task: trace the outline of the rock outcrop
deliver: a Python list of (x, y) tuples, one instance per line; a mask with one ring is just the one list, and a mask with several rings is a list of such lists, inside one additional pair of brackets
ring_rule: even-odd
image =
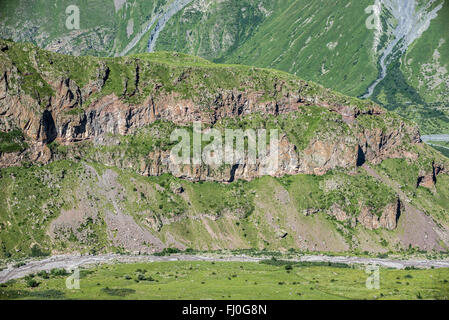
[(337, 220), (338, 221), (343, 222), (347, 221), (350, 217), (338, 204), (334, 204), (330, 209), (329, 207), (328, 213), (329, 215), (334, 216)]
[(366, 228), (370, 230), (376, 230), (374, 229), (384, 228), (389, 230), (393, 230), (397, 228), (397, 224), (400, 216), (401, 215), (402, 205), (401, 201), (399, 199), (394, 203), (392, 203), (386, 206), (383, 211), (381, 216), (373, 214), (369, 208), (365, 207), (361, 208), (361, 212), (357, 218), (357, 221)]
[(430, 189), (434, 188), (435, 184), (436, 184), (438, 175), (442, 173), (446, 172), (444, 165), (445, 164), (436, 164), (435, 161), (432, 165), (432, 166), (430, 171), (422, 170), (421, 170), (419, 174), (417, 183), (417, 187), (422, 187)]

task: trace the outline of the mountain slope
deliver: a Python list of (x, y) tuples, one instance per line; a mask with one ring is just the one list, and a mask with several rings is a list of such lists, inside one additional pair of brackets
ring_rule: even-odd
[[(369, 87), (375, 88), (373, 99), (391, 110), (395, 109), (404, 116), (417, 121), (426, 133), (447, 132), (449, 120), (446, 106), (448, 102), (445, 92), (449, 91), (448, 55), (442, 49), (449, 40), (446, 32), (449, 15), (447, 1), (397, 1), (393, 0), (348, 2), (344, 1), (297, 1), (257, 1), (206, 1), (195, 3), (186, 8), (170, 21), (161, 35), (157, 48), (167, 50), (174, 50), (199, 55), (218, 62), (229, 62), (275, 68), (296, 74), (353, 96), (363, 96)], [(379, 25), (371, 30), (365, 26), (370, 17), (364, 10), (377, 2)], [(403, 63), (407, 56), (408, 67)]]
[[(70, 57), (45, 51), (33, 46), (0, 41), (0, 62), (0, 183), (3, 191), (0, 197), (0, 255), (19, 257), (71, 252), (157, 252), (169, 247), (210, 250), (250, 248), (284, 250), (297, 247), (302, 250), (344, 252), (382, 252), (407, 250), (412, 247), (428, 251), (447, 250), (449, 222), (448, 159), (422, 143), (416, 126), (370, 102), (345, 96), (279, 71), (234, 65), (217, 65), (197, 57), (165, 52), (118, 58)], [(279, 166), (270, 174), (244, 161), (233, 166), (181, 165), (171, 162), (169, 152), (174, 145), (170, 137), (175, 128), (185, 128), (191, 133), (191, 122), (200, 120), (207, 127), (219, 130), (256, 128), (279, 129), (281, 138)]]
[(373, 37), (372, 31), (362, 27), (367, 17), (362, 14), (371, 1), (360, 1), (349, 3), (345, 1), (336, 1), (331, 4), (326, 1), (306, 1), (290, 0), (288, 1), (206, 1), (208, 5), (203, 7), (195, 3), (185, 9), (170, 21), (161, 36), (157, 49), (174, 50), (198, 55), (215, 61), (237, 63), (280, 69), (319, 82), (324, 85), (354, 96), (361, 95), (378, 74), (371, 53)]
[[(113, 0), (64, 0), (60, 1), (28, 0), (5, 0), (0, 2), (0, 38), (10, 39), (20, 42), (30, 42), (52, 51), (74, 55), (91, 55), (110, 56), (129, 53), (133, 50), (144, 52), (153, 23), (148, 25), (154, 18), (164, 11), (166, 6), (173, 2), (172, 0), (133, 1)], [(65, 10), (70, 6), (78, 6), (80, 15), (80, 30), (69, 30), (66, 26), (66, 21), (69, 16)]]
[[(323, 0), (310, 1), (302, 0), (194, 0), (148, 1), (136, 0), (64, 1), (54, 4), (48, 1), (34, 0), (31, 6), (28, 1), (6, 1), (0, 3), (0, 37), (21, 41), (28, 41), (53, 51), (78, 55), (116, 56), (156, 50), (177, 51), (200, 56), (218, 63), (234, 63), (279, 69), (319, 83), (352, 96), (363, 96), (368, 92), (370, 97), (383, 106), (417, 122), (426, 134), (449, 133), (449, 96), (449, 66), (447, 22), (449, 18), (449, 1), (445, 0), (366, 0), (351, 2), (340, 0), (331, 2)], [(78, 5), (81, 13), (81, 30), (68, 31), (65, 27), (65, 8), (70, 4)], [(56, 14), (56, 20), (44, 18)], [(367, 23), (375, 22), (371, 29), (367, 28)]]

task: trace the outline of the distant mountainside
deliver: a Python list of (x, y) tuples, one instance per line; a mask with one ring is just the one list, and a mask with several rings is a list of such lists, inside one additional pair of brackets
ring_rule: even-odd
[[(77, 55), (115, 56), (157, 50), (176, 51), (196, 55), (218, 63), (234, 63), (279, 69), (319, 83), (325, 86), (352, 96), (364, 96), (367, 92), (374, 101), (418, 123), (424, 133), (449, 133), (449, 14), (449, 0), (361, 0), (357, 1), (339, 0), (335, 1), (319, 0), (156, 0), (152, 1), (132, 0), (60, 1), (26, 0), (5, 0), (0, 3), (0, 38), (10, 38), (15, 41), (28, 41), (52, 51)], [(76, 4), (81, 9), (80, 30), (67, 30), (65, 7)]]
[[(371, 86), (370, 97), (390, 110), (396, 110), (403, 115), (418, 122), (426, 133), (449, 132), (449, 53), (449, 1), (364, 0), (360, 1), (293, 0), (279, 1), (248, 1), (195, 1), (171, 19), (161, 34), (156, 49), (180, 51), (201, 56), (216, 62), (237, 63), (274, 68), (292, 73), (353, 96), (363, 96)], [(371, 22), (369, 14), (377, 14), (379, 23), (371, 29), (366, 28), (366, 21)], [(384, 81), (372, 86), (378, 77)], [(372, 5), (377, 6), (370, 11), (364, 11)]]
[[(85, 55), (110, 56), (130, 53), (134, 50), (140, 52), (145, 51), (153, 21), (167, 9), (172, 0), (134, 1), (120, 0), (66, 0), (55, 1), (37, 0), (5, 0), (0, 2), (0, 38), (9, 39), (20, 42), (30, 42), (48, 50), (74, 55)], [(67, 19), (72, 12), (67, 13), (66, 9), (70, 6), (78, 6), (80, 16), (80, 29), (69, 30), (66, 24)]]
[[(31, 45), (0, 40), (0, 257), (22, 257), (74, 252), (134, 252), (155, 253), (167, 248), (212, 250), (249, 248), (275, 250), (298, 248), (305, 251), (360, 252), (366, 251), (380, 253), (408, 250), (443, 251), (449, 247), (449, 159), (421, 142), (417, 126), (371, 102), (343, 95), (285, 72), (238, 65), (219, 65), (200, 58), (179, 53), (162, 52), (113, 58), (77, 57), (56, 54)], [(279, 165), (270, 173), (263, 172), (261, 163), (251, 164), (246, 158), (233, 165), (179, 164), (173, 162), (170, 151), (173, 147), (171, 135), (175, 129), (185, 129), (191, 133), (193, 121), (201, 121), (204, 127), (217, 129), (222, 134), (228, 129), (266, 128), (279, 130)]]

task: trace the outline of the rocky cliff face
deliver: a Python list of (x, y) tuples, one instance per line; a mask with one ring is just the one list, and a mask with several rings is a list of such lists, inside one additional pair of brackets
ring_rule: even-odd
[[(0, 151), (0, 167), (18, 166), (26, 162), (46, 164), (56, 160), (67, 159), (92, 161), (123, 169), (131, 169), (143, 176), (159, 176), (168, 172), (178, 178), (193, 181), (212, 181), (228, 183), (237, 180), (252, 180), (267, 175), (275, 177), (304, 174), (321, 176), (332, 170), (339, 169), (355, 172), (356, 168), (367, 162), (377, 165), (386, 159), (399, 158), (414, 161), (420, 158), (414, 147), (421, 144), (418, 128), (374, 104), (343, 96), (286, 74), (246, 67), (220, 67), (192, 57), (167, 54), (157, 54), (127, 58), (106, 59), (88, 58), (70, 58), (71, 64), (65, 60), (69, 58), (39, 50), (30, 46), (0, 42), (0, 131), (5, 132), (18, 129), (23, 133), (28, 146), (16, 151)], [(168, 138), (157, 123), (168, 123), (171, 128), (188, 127), (197, 120), (207, 127), (223, 129), (231, 122), (242, 128), (262, 127), (267, 123), (280, 130), (278, 166), (269, 169), (260, 160), (251, 165), (245, 159), (233, 165), (222, 166), (200, 165), (179, 165), (173, 161), (170, 148), (159, 144), (146, 145), (154, 139)], [(357, 218), (336, 204), (326, 212), (338, 220), (354, 226), (358, 223), (369, 229), (395, 229), (402, 209), (400, 200), (385, 207), (380, 215), (372, 213), (372, 208), (363, 207)], [(418, 178), (418, 185), (430, 187), (444, 167), (434, 164), (432, 174), (424, 173)], [(154, 126), (151, 132), (131, 147), (124, 142), (127, 137), (135, 137), (150, 126)], [(148, 223), (154, 226), (159, 222), (150, 219)]]
[[(414, 245), (425, 250), (440, 250), (447, 232), (445, 183), (448, 163), (421, 143), (417, 127), (370, 102), (347, 97), (281, 72), (238, 66), (219, 66), (197, 58), (178, 54), (164, 53), (109, 59), (67, 57), (43, 51), (32, 46), (0, 42), (0, 184), (6, 195), (0, 198), (0, 205), (6, 209), (0, 218), (0, 240), (14, 238), (16, 242), (5, 242), (7, 251), (17, 255), (27, 252), (35, 241), (47, 250), (93, 249), (103, 252), (117, 248), (150, 253), (169, 247), (211, 250), (253, 247), (279, 249), (298, 248), (306, 250), (345, 251), (351, 248), (381, 252)], [(279, 164), (270, 171), (261, 160), (252, 165), (245, 159), (233, 165), (178, 165), (172, 160), (170, 134), (176, 128), (192, 129), (192, 122), (201, 122), (203, 127), (218, 129), (279, 129)], [(407, 185), (404, 189), (377, 175), (376, 171)], [(20, 241), (10, 235), (22, 232), (25, 236)], [(415, 201), (423, 210), (410, 210)], [(383, 240), (392, 244), (388, 248), (378, 243)], [(414, 194), (417, 187), (429, 187), (432, 192), (421, 189)], [(371, 234), (364, 229), (380, 230)], [(399, 222), (401, 237), (397, 237)]]
[[(301, 151), (285, 134), (281, 134), (279, 167), (269, 174), (276, 176), (302, 173), (311, 174), (323, 174), (334, 168), (353, 168), (365, 161), (376, 163), (390, 157), (417, 157), (405, 149), (403, 145), (420, 143), (418, 129), (394, 117), (375, 105), (340, 97), (318, 86), (297, 80), (292, 83), (288, 77), (275, 75), (270, 88), (270, 99), (266, 99), (267, 91), (255, 89), (255, 76), (242, 79), (240, 85), (243, 89), (231, 88), (219, 88), (208, 91), (208, 106), (200, 99), (186, 97), (182, 93), (166, 87), (189, 82), (189, 73), (183, 70), (178, 77), (169, 78), (166, 84), (157, 82), (147, 94), (143, 93), (153, 80), (144, 77), (144, 70), (152, 67), (152, 61), (130, 61), (129, 57), (113, 61), (132, 71), (132, 76), (126, 77), (121, 73), (110, 74), (113, 67), (107, 59), (97, 59), (88, 82), (80, 87), (71, 77), (56, 76), (52, 69), (52, 58), (35, 49), (22, 48), (25, 62), (19, 61), (26, 66), (32, 66), (30, 73), (13, 58), (10, 48), (16, 44), (2, 43), (2, 66), (0, 84), (0, 129), (6, 131), (16, 127), (21, 129), (30, 142), (30, 148), (15, 154), (1, 155), (0, 166), (16, 165), (26, 158), (44, 163), (51, 161), (52, 153), (46, 145), (54, 141), (64, 145), (74, 145), (82, 141), (90, 141), (107, 146), (106, 135), (131, 135), (137, 130), (157, 121), (167, 121), (183, 127), (199, 120), (206, 125), (213, 125), (225, 119), (234, 118), (242, 119), (253, 114), (276, 116), (301, 112), (312, 106), (323, 107), (327, 113), (338, 115), (337, 121), (349, 129), (346, 133), (328, 131), (312, 137)], [(159, 175), (163, 173), (171, 173), (178, 177), (194, 180), (213, 180), (225, 182), (240, 179), (251, 180), (264, 174), (264, 168), (259, 162), (255, 165), (239, 164), (220, 171), (216, 168), (205, 166), (178, 166), (172, 163), (169, 150), (155, 150), (140, 159), (133, 159), (127, 164), (143, 175)], [(34, 93), (26, 88), (26, 77), (37, 73), (44, 83), (38, 83)], [(98, 154), (98, 160), (120, 166), (123, 160)], [(108, 82), (121, 81), (121, 89), (108, 93)], [(204, 77), (195, 85), (199, 88), (206, 85), (209, 69), (205, 69)], [(41, 96), (39, 91), (43, 86), (50, 88), (52, 94), (46, 97)], [(140, 96), (139, 103), (130, 102), (130, 97)], [(240, 71), (224, 69), (225, 76)], [(43, 69), (43, 58), (50, 64), (50, 68)], [(83, 58), (79, 58), (79, 63), (84, 63)], [(168, 64), (169, 71), (174, 67)]]
[(389, 230), (393, 230), (397, 228), (397, 224), (403, 208), (402, 202), (398, 199), (397, 201), (386, 206), (380, 216), (376, 215), (371, 212), (369, 208), (363, 207), (361, 214), (357, 217), (357, 221), (361, 224), (368, 229), (372, 230), (382, 228)]

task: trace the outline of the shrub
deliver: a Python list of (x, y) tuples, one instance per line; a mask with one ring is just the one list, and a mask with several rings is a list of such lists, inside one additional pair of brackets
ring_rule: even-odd
[(136, 291), (132, 289), (124, 288), (120, 288), (114, 289), (107, 287), (106, 288), (102, 288), (101, 291), (111, 296), (115, 296), (122, 297), (135, 293)]
[(32, 288), (38, 287), (40, 283), (34, 279), (32, 278), (30, 278), (26, 280), (26, 283), (27, 287)]
[(282, 260), (277, 260), (277, 259), (273, 257), (272, 259), (268, 260), (263, 260), (258, 263), (265, 264), (274, 266), (278, 266), (280, 267), (290, 265), (293, 267), (307, 267), (326, 266), (338, 268), (352, 268), (352, 266), (343, 263), (323, 262), (310, 262), (308, 261), (294, 262)]
[(64, 276), (68, 275), (68, 272), (64, 269), (52, 269), (50, 272), (51, 275), (54, 276)]
[(137, 280), (141, 281), (146, 280), (145, 276), (143, 274), (139, 273), (137, 276)]
[(153, 254), (156, 256), (164, 256), (178, 253), (182, 252), (179, 249), (175, 248), (165, 248), (164, 250), (158, 253)]
[(42, 257), (49, 256), (49, 252), (45, 252), (40, 249), (37, 245), (33, 245), (33, 247), (31, 249), (31, 254), (30, 252), (31, 257)]

